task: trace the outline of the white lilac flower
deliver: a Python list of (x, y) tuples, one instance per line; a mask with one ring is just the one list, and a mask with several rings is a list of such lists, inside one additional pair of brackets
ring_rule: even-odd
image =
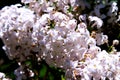
[(117, 15), (118, 7), (117, 8), (117, 3), (115, 2), (111, 2), (110, 4), (111, 6), (107, 14), (108, 16), (112, 16), (113, 14), (116, 15)]
[(15, 70), (14, 73), (16, 76), (16, 80), (20, 80), (24, 78), (23, 77), (25, 76), (21, 75), (25, 73), (23, 72), (22, 68), (19, 68)]
[(70, 67), (73, 68), (77, 67), (78, 63), (78, 61), (70, 61)]
[(87, 15), (85, 14), (79, 16), (79, 20), (84, 22), (87, 23), (86, 20), (87, 19)]
[(82, 34), (83, 34), (88, 37), (89, 35), (90, 37), (90, 34), (88, 30), (87, 31), (87, 26), (84, 22), (80, 22), (82, 23), (78, 24), (77, 31), (81, 33)]
[(102, 72), (101, 74), (102, 70), (101, 72), (102, 68), (102, 65), (99, 65), (99, 62), (97, 61), (92, 60), (92, 61), (88, 66), (87, 68), (90, 73), (90, 75), (91, 73), (94, 79), (95, 77), (95, 80), (98, 79), (100, 79)]
[(5, 77), (5, 74), (0, 72), (0, 79)]
[(103, 33), (97, 33), (96, 35), (96, 39), (95, 37), (97, 44), (97, 45), (101, 45), (108, 42), (108, 36), (107, 35), (103, 35)]
[(50, 20), (50, 15), (49, 14), (45, 14), (41, 16), (39, 20), (39, 24), (42, 26), (45, 26), (48, 22), (49, 18)]
[(74, 18), (73, 20), (69, 20), (67, 25), (66, 26), (70, 31), (74, 31), (77, 25), (77, 22)]
[(82, 69), (81, 74), (82, 72), (81, 76), (81, 80), (91, 80), (92, 78), (92, 76), (87, 67), (86, 65), (84, 69)]
[(9, 78), (6, 78), (5, 74), (1, 72), (0, 73), (0, 80), (13, 80)]
[(56, 23), (57, 22), (62, 22), (64, 19), (64, 21), (68, 21), (69, 17), (66, 15), (60, 12), (56, 12), (52, 14), (51, 15), (51, 19), (54, 19)]
[(26, 4), (37, 1), (35, 0), (21, 0), (21, 2)]
[(54, 7), (46, 7), (48, 8), (44, 11), (47, 12), (52, 12), (54, 9)]
[(90, 37), (87, 41), (86, 45), (87, 44), (89, 46), (95, 46), (96, 44), (96, 43), (95, 39)]
[(34, 77), (35, 73), (31, 70), (28, 69), (29, 75), (30, 77)]
[(98, 53), (99, 52), (102, 50), (98, 47), (96, 46), (90, 46), (90, 47), (87, 52), (88, 54), (92, 54), (93, 57), (95, 57)]
[(69, 1), (67, 0), (58, 0), (56, 4), (58, 5), (56, 6), (60, 9), (63, 9), (64, 7), (64, 5), (68, 4), (64, 2), (68, 1), (67, 2)]
[(116, 21), (119, 25), (120, 23), (119, 24), (120, 19), (120, 13), (119, 11), (118, 17)]
[[(115, 79), (118, 80), (120, 79), (119, 74), (120, 76), (120, 61), (119, 59), (120, 55), (115, 48), (112, 50), (114, 54), (110, 54), (106, 51), (97, 46), (108, 42), (108, 35), (103, 35), (102, 31), (101, 33), (97, 33), (92, 31), (91, 35), (87, 28), (89, 24), (87, 21), (87, 17), (88, 18), (90, 23), (94, 22), (91, 27), (95, 27), (99, 30), (103, 26), (103, 22), (102, 20), (107, 16), (105, 15), (100, 13), (100, 9), (105, 7), (105, 5), (101, 4), (96, 4), (94, 11), (91, 11), (87, 14), (83, 12), (84, 14), (80, 13), (78, 17), (76, 17), (76, 13), (71, 12), (67, 12), (69, 8), (73, 8), (73, 12), (74, 11), (76, 7), (82, 9), (80, 10), (85, 10), (86, 8), (91, 9), (90, 3), (89, 5), (86, 0), (32, 0), (20, 0), (25, 4), (29, 4), (28, 8), (20, 6), (19, 4), (5, 7), (4, 8), (0, 10), (0, 37), (3, 41), (5, 45), (3, 47), (7, 54), (10, 59), (15, 59), (17, 58), (18, 63), (21, 64), (21, 62), (25, 61), (31, 57), (28, 57), (32, 54), (36, 53), (36, 57), (39, 62), (43, 58), (49, 66), (53, 65), (55, 67), (59, 67), (65, 70), (66, 75), (65, 73), (66, 80), (76, 79), (77, 80), (91, 80), (92, 76), (94, 80), (103, 79), (107, 77), (111, 79)], [(108, 23), (116, 20), (115, 16), (118, 10), (116, 2), (112, 2), (108, 12), (106, 15), (112, 17), (106, 21), (108, 22)], [(25, 72), (22, 68), (25, 65), (18, 65), (21, 67), (14, 71), (17, 80), (26, 79)], [(30, 74), (29, 77), (33, 77), (35, 75), (32, 69), (27, 69)], [(112, 47), (120, 42), (114, 39)], [(2, 78), (6, 76), (4, 74), (0, 74), (0, 78)], [(93, 16), (94, 14), (89, 15), (92, 12), (96, 13), (95, 14), (97, 16)], [(105, 1), (108, 2), (107, 0)]]
[(118, 45), (119, 44), (119, 40), (113, 40), (113, 44), (111, 45), (115, 46), (113, 45)]
[(103, 21), (99, 18), (95, 16), (89, 16), (88, 18), (90, 22), (90, 23), (94, 21), (94, 22), (91, 27), (97, 27), (95, 28), (100, 29), (102, 27), (103, 23)]

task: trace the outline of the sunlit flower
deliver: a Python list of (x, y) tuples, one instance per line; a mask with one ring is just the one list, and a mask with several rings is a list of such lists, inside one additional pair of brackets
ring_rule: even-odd
[(5, 74), (0, 72), (0, 79), (5, 77)]
[[(13, 72), (16, 76), (16, 80), (28, 79), (26, 78), (28, 77), (32, 77), (36, 76), (37, 72), (35, 74), (33, 69), (29, 69), (29, 65), (27, 69), (26, 69), (26, 65), (24, 63), (25, 61), (30, 60), (34, 54), (36, 59), (39, 63), (42, 60), (46, 61), (48, 65), (64, 69), (65, 73), (66, 80), (92, 80), (90, 79), (97, 80), (102, 79), (104, 80), (106, 77), (112, 80), (115, 79), (115, 80), (119, 80), (120, 78), (120, 54), (114, 46), (119, 44), (119, 40), (113, 40), (113, 44), (110, 48), (111, 52), (108, 53), (106, 50), (102, 50), (100, 45), (102, 45), (109, 42), (108, 37), (108, 36), (103, 34), (102, 30), (110, 25), (111, 27), (110, 22), (114, 26), (113, 22), (117, 22), (120, 20), (116, 18), (118, 11), (117, 3), (113, 1), (113, 2), (109, 3), (108, 0), (103, 5), (103, 2), (99, 0), (96, 0), (96, 3), (93, 8), (91, 4), (87, 3), (87, 0), (21, 0), (22, 3), (26, 5), (26, 4), (29, 6), (23, 6), (19, 4), (4, 7), (4, 8), (0, 10), (0, 37), (3, 41), (4, 45), (3, 48), (5, 51), (9, 59), (18, 61), (19, 66), (20, 67)], [(107, 9), (106, 8), (109, 4), (110, 6), (106, 12), (107, 13), (101, 13), (103, 8)], [(0, 79), (6, 79), (4, 73), (0, 73)], [(28, 75), (24, 69), (24, 67), (27, 71)], [(106, 22), (102, 21), (106, 20)], [(105, 22), (105, 26), (103, 25)], [(109, 19), (107, 18), (110, 17)]]
[(117, 40), (113, 40), (113, 44), (111, 45), (115, 46), (113, 45), (118, 45), (119, 43), (119, 41)]
[(108, 43), (108, 36), (107, 35), (103, 35), (103, 33), (97, 33), (96, 35), (96, 39), (95, 37), (97, 44), (97, 45), (101, 45), (105, 43)]
[(99, 18), (95, 16), (89, 16), (88, 18), (90, 22), (94, 22), (91, 27), (94, 28), (92, 27), (97, 27), (95, 28), (100, 29), (102, 27), (103, 23), (103, 21)]
[(118, 7), (117, 8), (117, 3), (115, 2), (111, 2), (110, 4), (111, 6), (107, 14), (108, 16), (112, 16), (112, 14), (113, 14), (117, 15)]
[(35, 0), (21, 0), (21, 2), (26, 4), (37, 1)]
[(74, 31), (77, 25), (77, 22), (74, 18), (73, 20), (69, 20), (68, 24), (66, 26), (69, 30)]

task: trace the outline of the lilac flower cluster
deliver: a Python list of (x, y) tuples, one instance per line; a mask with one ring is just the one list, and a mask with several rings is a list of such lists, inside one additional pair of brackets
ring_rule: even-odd
[(0, 72), (0, 79), (3, 80), (13, 80), (5, 77), (7, 76), (3, 73), (1, 72)]
[[(96, 3), (93, 10), (89, 11), (89, 13), (81, 13), (87, 9), (92, 9), (92, 6), (85, 0), (21, 0), (21, 2), (28, 5), (29, 6), (22, 6), (19, 4), (4, 7), (0, 12), (0, 37), (3, 41), (5, 45), (4, 44), (3, 48), (6, 52), (7, 56), (11, 59), (16, 59), (20, 67), (14, 71), (17, 77), (17, 80), (26, 79), (25, 73), (23, 69), (23, 64), (21, 63), (31, 58), (30, 55), (35, 55), (35, 56), (39, 62), (43, 58), (49, 66), (50, 65), (64, 69), (65, 71), (66, 80), (91, 80), (92, 77), (94, 80), (98, 80), (100, 79), (105, 80), (107, 76), (110, 80), (120, 80), (120, 52), (117, 51), (114, 46), (119, 44), (119, 40), (114, 40), (113, 43), (112, 47), (112, 51), (108, 53), (106, 50), (101, 50), (100, 45), (104, 44), (108, 44), (108, 36), (104, 34), (101, 30), (104, 24), (103, 19), (104, 19), (109, 16), (110, 17), (107, 21), (108, 24), (113, 22), (113, 24), (118, 22), (120, 17), (116, 18), (118, 10), (117, 3), (115, 2), (109, 2), (106, 0), (106, 2), (99, 2), (102, 0), (96, 0)], [(101, 15), (100, 9), (104, 8), (108, 5), (110, 5), (108, 12), (106, 14), (102, 13)], [(29, 77), (33, 77), (35, 72), (29, 69), (27, 70), (30, 74)], [(93, 28), (91, 29), (96, 28), (95, 30), (89, 31), (88, 27)]]

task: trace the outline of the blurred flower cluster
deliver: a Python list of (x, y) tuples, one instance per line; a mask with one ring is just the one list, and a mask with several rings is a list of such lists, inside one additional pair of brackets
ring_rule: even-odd
[(94, 6), (93, 6), (91, 1), (83, 0), (22, 0), (20, 1), (26, 5), (24, 7), (20, 4), (13, 5), (4, 7), (4, 8), (0, 10), (0, 37), (3, 41), (5, 45), (4, 44), (3, 48), (6, 52), (7, 56), (12, 60), (16, 60), (18, 62), (19, 68), (14, 71), (14, 73), (16, 76), (16, 80), (28, 79), (26, 78), (35, 76), (36, 73), (31, 69), (27, 68), (26, 67), (25, 61), (35, 58), (37, 59), (36, 61), (38, 64), (41, 60), (45, 60), (48, 65), (61, 68), (65, 71), (65, 74), (66, 80), (91, 80), (92, 78), (95, 80), (104, 80), (107, 78), (110, 80), (120, 80), (120, 54), (115, 47), (115, 46), (119, 44), (119, 41), (115, 39), (113, 42), (112, 46), (110, 46), (110, 50), (108, 51), (100, 48), (101, 45), (106, 44), (109, 48), (109, 37), (103, 32), (105, 27), (110, 25), (113, 26), (117, 24), (119, 24), (120, 18), (120, 14), (119, 16), (118, 11), (117, 2), (113, 1), (103, 0), (95, 0), (94, 2)]
[(7, 76), (4, 74), (4, 73), (0, 72), (0, 80), (13, 80), (5, 77)]

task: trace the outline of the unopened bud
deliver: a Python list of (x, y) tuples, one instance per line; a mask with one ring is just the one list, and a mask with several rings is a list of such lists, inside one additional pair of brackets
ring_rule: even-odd
[(113, 46), (116, 45), (120, 44), (119, 43), (119, 41), (117, 40), (113, 40)]

